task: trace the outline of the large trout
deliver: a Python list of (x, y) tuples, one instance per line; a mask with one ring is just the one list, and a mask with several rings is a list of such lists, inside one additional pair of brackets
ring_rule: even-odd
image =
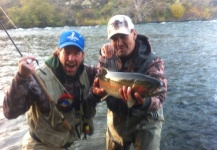
[(127, 86), (132, 88), (132, 99), (128, 100), (128, 102), (127, 104), (129, 108), (133, 106), (135, 104), (135, 100), (133, 94), (133, 93), (138, 92), (142, 98), (155, 96), (159, 95), (164, 92), (163, 88), (159, 88), (163, 86), (163, 82), (160, 81), (156, 79), (146, 75), (138, 73), (124, 72), (116, 72), (108, 71), (106, 68), (102, 67), (101, 66), (98, 76), (99, 80), (99, 84), (101, 88), (106, 89), (104, 90), (108, 93), (107, 94), (121, 99), (121, 96), (118, 90), (124, 86)]

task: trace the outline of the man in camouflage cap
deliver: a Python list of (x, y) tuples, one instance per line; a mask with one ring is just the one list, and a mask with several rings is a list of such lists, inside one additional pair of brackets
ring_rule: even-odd
[[(106, 135), (106, 150), (129, 150), (132, 143), (134, 145), (134, 149), (139, 150), (159, 150), (160, 147), (161, 131), (164, 120), (163, 113), (163, 103), (166, 97), (166, 92), (160, 94), (159, 96), (143, 98), (137, 92), (133, 93), (136, 101), (134, 105), (130, 108), (127, 107), (127, 102), (131, 96), (132, 88), (124, 86), (119, 91), (122, 96), (122, 100), (111, 96), (109, 96), (105, 99), (108, 107), (107, 120), (108, 129)], [(124, 15), (116, 15), (109, 20), (107, 28), (108, 30), (108, 38), (111, 42), (103, 45), (101, 49), (102, 53), (109, 49), (114, 49), (116, 53), (110, 57), (112, 58), (105, 58), (104, 56), (100, 55), (98, 66), (107, 68), (109, 70), (120, 72), (134, 72), (148, 75), (163, 82), (162, 90), (167, 91), (167, 80), (164, 74), (164, 64), (163, 60), (152, 52), (150, 44), (147, 37), (143, 35), (137, 34), (134, 25), (129, 17)]]

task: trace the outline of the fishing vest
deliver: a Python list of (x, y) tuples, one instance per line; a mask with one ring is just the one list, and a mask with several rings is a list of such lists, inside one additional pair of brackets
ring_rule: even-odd
[[(92, 124), (92, 118), (87, 119), (83, 118), (84, 114), (82, 102), (81, 104), (80, 111), (75, 113), (74, 109), (69, 112), (61, 112), (55, 107), (50, 104), (50, 111), (48, 116), (43, 115), (39, 110), (38, 106), (35, 101), (35, 103), (30, 108), (30, 109), (27, 114), (27, 118), (30, 129), (29, 130), (34, 133), (37, 138), (42, 142), (46, 144), (58, 147), (61, 147), (66, 144), (71, 143), (81, 137), (78, 136), (81, 135), (83, 130), (83, 125), (84, 123), (91, 124), (90, 127)], [(53, 74), (52, 74), (50, 69), (46, 66), (45, 65), (42, 69), (45, 74), (41, 73), (38, 69), (37, 73), (40, 77), (45, 85), (48, 92), (55, 101), (57, 101), (60, 95), (63, 94), (63, 89)], [(81, 75), (80, 75), (79, 79), (81, 84), (84, 85), (81, 94), (82, 92), (84, 97), (89, 94), (88, 93), (90, 88), (90, 84), (87, 72), (86, 67)], [(70, 125), (73, 131), (72, 135), (69, 131), (63, 124), (61, 115), (63, 115), (66, 120)]]

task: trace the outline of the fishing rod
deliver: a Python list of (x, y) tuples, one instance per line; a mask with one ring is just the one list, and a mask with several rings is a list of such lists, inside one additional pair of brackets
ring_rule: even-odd
[[(6, 13), (2, 8), (1, 6), (0, 8), (1, 10), (10, 22), (17, 30), (17, 27), (16, 26)], [(22, 37), (25, 41), (27, 44), (31, 49), (31, 50), (35, 51), (34, 50), (30, 44), (22, 34)]]
[[(56, 107), (56, 103), (52, 97), (51, 96), (46, 89), (46, 88), (40, 77), (37, 75), (35, 71), (34, 71), (32, 75), (39, 85), (47, 98), (54, 107), (55, 109)], [(72, 134), (72, 128), (61, 112), (57, 109), (57, 111), (61, 117), (63, 122), (63, 125), (68, 129), (71, 134)], [(18, 47), (17, 47), (15, 43), (8, 32), (7, 31), (2, 22), (0, 20), (0, 23), (7, 35), (10, 39), (13, 44), (17, 50), (21, 57), (23, 57), (22, 53), (21, 52)], [(39, 65), (38, 60), (36, 60), (36, 61), (39, 67)]]
[(1, 21), (0, 22), (0, 23), (6, 33), (11, 41), (12, 41), (13, 44), (20, 55), (22, 57), (23, 56), (21, 52), (14, 42), (9, 34)]
[[(7, 35), (13, 44), (20, 55), (22, 58), (23, 56), (20, 50), (15, 43), (7, 31), (7, 30), (4, 26), (2, 22), (0, 20), (0, 23)], [(39, 61), (37, 59), (35, 60), (38, 66), (39, 66)], [(43, 74), (46, 74), (43, 70), (39, 69)]]

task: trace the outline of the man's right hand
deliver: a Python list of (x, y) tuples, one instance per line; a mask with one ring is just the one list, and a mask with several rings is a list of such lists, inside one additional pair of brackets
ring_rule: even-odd
[(34, 61), (36, 60), (34, 56), (24, 56), (26, 57), (21, 57), (18, 63), (18, 71), (19, 75), (25, 78), (27, 78), (31, 77), (35, 70)]

